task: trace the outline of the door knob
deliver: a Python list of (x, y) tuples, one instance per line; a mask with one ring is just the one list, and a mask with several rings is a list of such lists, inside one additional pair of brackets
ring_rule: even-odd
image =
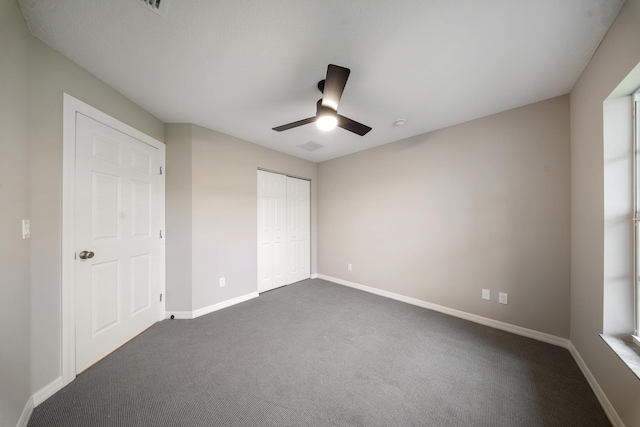
[(94, 257), (94, 252), (90, 251), (81, 251), (79, 254), (79, 258), (82, 259), (90, 259)]

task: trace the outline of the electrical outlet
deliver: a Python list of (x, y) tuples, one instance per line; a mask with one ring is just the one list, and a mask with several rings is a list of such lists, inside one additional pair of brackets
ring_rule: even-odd
[(500, 292), (499, 295), (499, 303), (502, 304), (508, 304), (508, 295), (509, 294)]
[(219, 279), (219, 285), (220, 287), (224, 287), (226, 283), (225, 282), (225, 278), (223, 277)]
[(348, 263), (347, 267), (349, 271), (352, 271), (353, 267), (352, 269), (352, 264), (350, 263)]
[(22, 239), (26, 239), (30, 238), (30, 220), (28, 219), (23, 219), (22, 222)]
[(482, 289), (482, 299), (486, 300), (490, 300), (491, 298), (491, 291), (488, 289)]

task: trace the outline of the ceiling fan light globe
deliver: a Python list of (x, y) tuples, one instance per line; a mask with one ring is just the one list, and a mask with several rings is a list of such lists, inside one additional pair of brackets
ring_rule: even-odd
[(337, 117), (333, 115), (323, 115), (317, 118), (316, 124), (318, 128), (319, 129), (325, 131), (333, 129), (337, 126)]

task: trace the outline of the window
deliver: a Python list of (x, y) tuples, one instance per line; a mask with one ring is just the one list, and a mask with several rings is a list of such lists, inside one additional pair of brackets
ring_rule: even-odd
[(602, 338), (636, 376), (640, 379), (640, 179), (640, 89), (632, 90), (640, 85), (640, 63), (603, 102), (603, 149), (604, 171), (604, 246), (603, 311)]
[(633, 94), (633, 132), (634, 150), (633, 173), (634, 178), (633, 189), (634, 201), (633, 199), (634, 209), (634, 214), (633, 218), (634, 226), (634, 289), (634, 341), (640, 345), (640, 306), (640, 89)]

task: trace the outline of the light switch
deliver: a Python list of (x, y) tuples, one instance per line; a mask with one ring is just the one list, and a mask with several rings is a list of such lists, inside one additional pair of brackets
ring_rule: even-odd
[(23, 219), (22, 222), (22, 239), (25, 239), (30, 238), (30, 220), (26, 219)]

